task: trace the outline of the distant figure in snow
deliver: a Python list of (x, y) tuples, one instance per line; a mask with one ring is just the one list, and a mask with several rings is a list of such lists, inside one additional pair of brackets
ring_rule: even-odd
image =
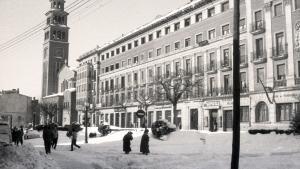
[(52, 148), (56, 149), (57, 144), (58, 140), (58, 132), (57, 125), (53, 123), (51, 126), (51, 128), (53, 135)]
[(12, 141), (16, 146), (17, 144), (17, 129), (14, 125), (14, 128), (12, 130)]
[(45, 125), (43, 129), (43, 137), (44, 143), (46, 154), (51, 153), (51, 145), (53, 138), (53, 134), (50, 128), (50, 125)]
[(23, 126), (21, 126), (19, 132), (18, 137), (19, 135), (19, 140), (21, 145), (23, 145), (23, 139), (24, 133)]
[(146, 155), (148, 155), (149, 152), (150, 154), (149, 147), (149, 138), (148, 134), (149, 130), (147, 129), (145, 129), (144, 133), (141, 139), (140, 149), (140, 153), (141, 152)]
[(76, 144), (77, 138), (78, 133), (77, 132), (73, 127), (72, 132), (72, 137), (71, 135), (72, 139), (71, 146), (71, 151), (73, 151), (73, 146), (77, 146), (75, 147), (80, 148), (80, 146)]
[(129, 131), (123, 138), (123, 152), (124, 150), (125, 154), (129, 154), (129, 153), (131, 150), (130, 143), (132, 139), (133, 141), (132, 132)]

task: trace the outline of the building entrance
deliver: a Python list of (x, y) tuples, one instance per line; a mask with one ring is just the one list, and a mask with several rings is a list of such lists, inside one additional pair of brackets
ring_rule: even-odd
[(209, 117), (210, 121), (208, 122), (210, 122), (209, 127), (209, 131), (214, 132), (218, 130), (218, 122), (217, 124), (218, 110), (216, 109), (213, 109), (209, 110)]
[(231, 131), (232, 129), (233, 121), (232, 110), (225, 110), (224, 113), (224, 131), (229, 131), (227, 130)]
[(190, 112), (190, 129), (193, 129), (198, 130), (198, 109), (191, 109)]

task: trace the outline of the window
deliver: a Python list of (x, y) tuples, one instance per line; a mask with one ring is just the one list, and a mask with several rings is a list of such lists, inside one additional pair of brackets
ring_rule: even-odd
[(115, 65), (115, 69), (119, 69), (119, 63), (116, 63)]
[(179, 75), (180, 67), (180, 63), (179, 62), (175, 62), (175, 73), (177, 77)]
[(44, 57), (45, 59), (48, 55), (48, 47), (45, 47), (44, 50)]
[(110, 90), (113, 90), (114, 88), (114, 79), (111, 79), (110, 82)]
[(127, 48), (129, 51), (132, 47), (132, 44), (130, 43), (127, 44)]
[(178, 22), (174, 24), (174, 31), (176, 31), (180, 29), (180, 22)]
[(191, 44), (191, 38), (187, 38), (186, 40), (185, 38), (185, 47), (189, 47)]
[(161, 77), (162, 73), (161, 71), (161, 67), (157, 67), (157, 69), (156, 73), (157, 77)]
[(148, 37), (148, 41), (152, 41), (153, 39), (153, 34), (149, 34)]
[(133, 63), (136, 64), (138, 63), (138, 56), (137, 56), (133, 58)]
[(153, 80), (153, 71), (154, 70), (150, 69), (149, 68), (148, 73), (149, 82), (152, 82)]
[(149, 51), (148, 54), (148, 58), (152, 58), (153, 56), (153, 51)]
[(141, 73), (141, 83), (144, 83), (145, 78), (144, 75), (144, 70), (142, 70)]
[(159, 31), (156, 31), (156, 38), (160, 38), (161, 36), (161, 30), (157, 30)]
[(179, 50), (180, 48), (180, 42), (175, 42), (174, 47), (175, 50)]
[(257, 39), (256, 40), (256, 58), (253, 59), (256, 59), (263, 58), (263, 39), (261, 38)]
[(106, 57), (108, 60), (109, 56), (109, 53), (106, 53)]
[(132, 81), (131, 74), (128, 74), (127, 77), (127, 82), (130, 87)]
[(191, 22), (191, 19), (190, 18), (186, 18), (184, 21), (184, 25), (185, 27), (190, 26)]
[(242, 19), (240, 19), (240, 24), (239, 22), (240, 26), (239, 27), (240, 31), (246, 30), (246, 19), (244, 18)]
[(240, 109), (240, 122), (249, 122), (249, 106), (241, 106)]
[(280, 80), (284, 80), (285, 78), (285, 64), (280, 64), (278, 65), (277, 66), (277, 79)]
[(228, 35), (229, 33), (229, 24), (222, 26), (222, 35), (225, 36), (223, 35)]
[(240, 48), (240, 64), (245, 63), (247, 63), (246, 56), (246, 47), (244, 43), (242, 46), (241, 44), (239, 50)]
[(158, 48), (156, 52), (156, 55), (159, 56), (161, 55), (161, 48)]
[(229, 8), (229, 2), (228, 1), (223, 3), (222, 3), (221, 7), (221, 11), (224, 12), (228, 10)]
[(116, 54), (119, 54), (120, 53), (120, 49), (118, 47), (116, 50)]
[(134, 73), (134, 84), (137, 85), (138, 83), (138, 73)]
[(268, 108), (265, 102), (259, 102), (256, 107), (255, 111), (256, 115), (256, 122), (267, 122), (269, 119), (268, 112)]
[(169, 26), (165, 28), (165, 35), (166, 35), (170, 33), (170, 26)]
[(114, 56), (114, 51), (111, 51), (111, 56)]
[(126, 61), (122, 61), (122, 67), (125, 67), (126, 65)]
[(145, 41), (145, 37), (142, 37), (141, 40), (141, 44), (144, 44), (146, 40)]
[(241, 93), (243, 93), (247, 92), (247, 83), (246, 76), (246, 72), (240, 72), (240, 85)]
[(115, 70), (114, 69), (114, 65), (111, 65), (110, 68), (111, 71)]
[(215, 8), (214, 7), (209, 9), (208, 10), (208, 15), (207, 13), (208, 17), (211, 17), (215, 15)]
[(191, 73), (192, 69), (191, 71), (191, 60), (190, 59), (186, 59), (186, 71), (185, 69), (186, 73)]
[(202, 66), (203, 61), (202, 56), (197, 56), (197, 61), (196, 70), (197, 72), (195, 73), (199, 73), (203, 72), (203, 64)]
[(275, 51), (277, 56), (282, 55), (284, 52), (284, 43), (283, 45), (284, 36), (283, 32), (279, 32), (281, 33), (278, 33), (275, 35), (276, 39), (276, 51)]
[(264, 68), (258, 68), (257, 71), (257, 83), (260, 83), (260, 79), (263, 83), (265, 79), (264, 71)]
[(295, 9), (300, 9), (300, 0), (295, 0)]
[(229, 94), (230, 92), (230, 75), (224, 75), (224, 94)]
[(276, 107), (276, 120), (277, 122), (284, 121), (288, 121), (292, 120), (292, 103), (280, 103), (282, 104), (277, 104)]
[(209, 30), (208, 32), (209, 38), (208, 36), (209, 40), (216, 38), (215, 37), (215, 29), (211, 29), (213, 30)]
[(196, 37), (196, 43), (200, 43), (202, 41), (203, 37), (203, 35), (201, 34), (197, 34)]
[(202, 21), (202, 12), (195, 15), (195, 21), (197, 22)]
[(166, 45), (165, 48), (165, 53), (169, 53), (170, 51), (170, 45)]
[(262, 15), (262, 11), (259, 11), (255, 12), (255, 17), (254, 15), (255, 19), (255, 30), (257, 30), (263, 27)]
[(106, 67), (105, 70), (105, 72), (109, 72), (109, 67)]
[(209, 69), (208, 70), (210, 71), (215, 70), (216, 67), (215, 62), (215, 53), (213, 52), (211, 53), (209, 53)]
[(283, 10), (282, 12), (283, 7), (282, 9), (282, 3), (277, 3), (279, 4), (275, 4), (274, 7), (274, 16), (279, 16), (283, 15)]
[(210, 77), (209, 82), (209, 93), (211, 97), (214, 93), (215, 85), (215, 78), (214, 77)]
[(122, 52), (125, 52), (126, 48), (126, 46), (122, 46)]
[(135, 40), (134, 43), (134, 47), (137, 47), (138, 45), (138, 40)]
[(131, 65), (131, 59), (128, 59), (128, 64), (126, 65)]
[(125, 76), (122, 76), (121, 79), (121, 88), (125, 88)]
[(230, 64), (229, 49), (224, 49), (223, 52), (223, 62), (222, 66), (225, 67), (229, 66)]
[(166, 71), (165, 69), (166, 73), (165, 71), (166, 75), (167, 79), (170, 75), (170, 70), (171, 72), (170, 65), (171, 64), (167, 64), (165, 67)]
[(300, 77), (300, 61), (298, 61), (298, 77)]

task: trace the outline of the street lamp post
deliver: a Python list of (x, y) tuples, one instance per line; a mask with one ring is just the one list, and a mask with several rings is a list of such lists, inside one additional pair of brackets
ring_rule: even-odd
[(87, 103), (85, 103), (85, 143), (88, 143), (87, 131), (88, 119), (88, 114), (89, 104)]

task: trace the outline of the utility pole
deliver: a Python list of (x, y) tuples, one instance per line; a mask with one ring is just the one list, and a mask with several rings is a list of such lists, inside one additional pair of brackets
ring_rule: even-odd
[(238, 169), (239, 167), (239, 163), (240, 143), (240, 61), (239, 40), (239, 36), (240, 32), (239, 29), (240, 11), (239, 6), (240, 8), (240, 0), (234, 0), (233, 29), (233, 135), (232, 148), (231, 165), (231, 169)]
[(88, 114), (89, 104), (87, 103), (85, 103), (85, 109), (86, 107), (85, 112), (85, 143), (88, 143), (87, 131), (88, 119)]

